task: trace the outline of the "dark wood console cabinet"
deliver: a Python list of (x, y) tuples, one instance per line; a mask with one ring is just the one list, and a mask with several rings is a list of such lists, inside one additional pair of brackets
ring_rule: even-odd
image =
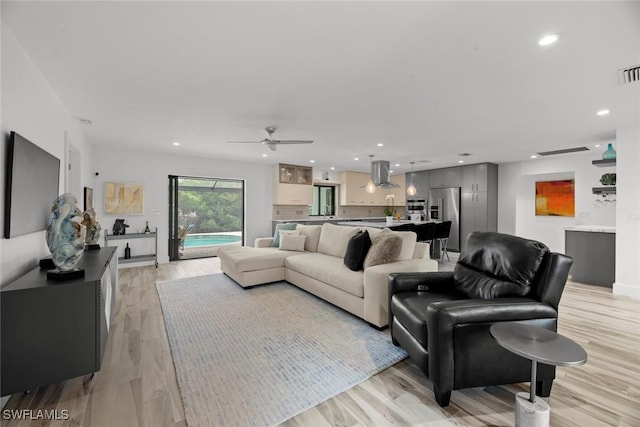
[(77, 266), (85, 270), (85, 278), (65, 282), (47, 281), (46, 270), (35, 269), (2, 288), (0, 293), (1, 317), (1, 396), (34, 389), (48, 384), (61, 382), (70, 378), (93, 373), (100, 370), (117, 295), (117, 259), (114, 248), (107, 247), (97, 250), (85, 251)]

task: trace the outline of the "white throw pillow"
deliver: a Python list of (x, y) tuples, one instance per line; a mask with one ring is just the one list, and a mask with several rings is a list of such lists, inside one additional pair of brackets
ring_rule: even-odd
[(307, 236), (305, 243), (305, 250), (311, 252), (317, 252), (321, 233), (322, 227), (321, 225), (298, 225), (296, 230), (299, 230), (301, 235)]
[(285, 235), (300, 235), (300, 231), (296, 229), (297, 230), (279, 230), (280, 238), (280, 239)]
[(281, 250), (300, 251), (304, 251), (305, 241), (307, 236), (303, 235), (297, 235), (286, 233), (281, 233), (280, 244), (279, 249)]

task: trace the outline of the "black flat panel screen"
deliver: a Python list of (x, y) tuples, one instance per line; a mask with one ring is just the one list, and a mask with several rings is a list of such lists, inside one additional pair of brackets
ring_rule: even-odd
[(43, 230), (45, 230), (48, 224), (51, 205), (59, 194), (60, 160), (16, 133), (11, 131), (8, 150), (5, 201), (5, 224), (4, 237), (8, 238)]

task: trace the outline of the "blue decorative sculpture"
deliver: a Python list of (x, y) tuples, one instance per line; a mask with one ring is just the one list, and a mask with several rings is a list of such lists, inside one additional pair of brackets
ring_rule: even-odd
[(77, 205), (77, 201), (76, 197), (69, 193), (65, 193), (57, 198), (52, 205), (50, 216), (50, 222), (46, 232), (46, 239), (48, 247), (52, 254), (52, 259), (55, 266), (62, 272), (73, 270), (82, 255), (84, 249), (86, 233), (86, 227), (81, 223), (83, 219), (82, 212)]

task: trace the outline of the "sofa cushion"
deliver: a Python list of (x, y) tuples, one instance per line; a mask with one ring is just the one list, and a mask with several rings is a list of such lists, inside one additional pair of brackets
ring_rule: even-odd
[(402, 249), (402, 238), (394, 232), (387, 229), (385, 229), (372, 240), (372, 244), (365, 259), (364, 264), (365, 269), (372, 266), (390, 263), (396, 261)]
[(348, 226), (340, 226), (328, 223), (323, 224), (318, 246), (318, 252), (323, 254), (330, 255), (340, 258), (340, 262), (344, 258), (349, 240), (360, 230), (356, 227)]
[(379, 234), (384, 230), (390, 231), (396, 234), (402, 238), (402, 249), (399, 255), (397, 260), (404, 260), (413, 259), (415, 249), (415, 245), (417, 240), (417, 233), (410, 231), (395, 231), (385, 228), (383, 230), (370, 227), (364, 227), (361, 229), (367, 230), (372, 240)]
[(284, 260), (288, 257), (294, 255), (301, 255), (300, 252), (280, 250), (277, 248), (256, 248), (240, 246), (227, 246), (218, 250), (218, 256), (223, 263), (240, 272), (254, 271), (280, 267), (284, 267)]
[(276, 248), (279, 247), (280, 234), (279, 231), (282, 230), (295, 230), (298, 224), (294, 223), (280, 223), (276, 225), (274, 233), (273, 240), (271, 246)]
[(343, 260), (345, 265), (352, 271), (358, 271), (363, 269), (364, 261), (371, 245), (371, 240), (367, 231), (360, 231), (353, 237), (350, 240)]
[(280, 244), (279, 249), (281, 250), (300, 251), (304, 251), (306, 236), (297, 234), (299, 235), (287, 234), (281, 233)]
[(465, 248), (460, 255), (458, 262), (454, 268), (454, 279), (456, 288), (470, 298), (479, 298), (486, 299), (511, 296), (525, 296), (529, 294), (540, 267), (545, 257), (549, 252), (548, 247), (539, 242), (505, 234), (490, 232), (474, 232), (469, 235)]
[(290, 257), (285, 260), (285, 267), (315, 279), (360, 298), (364, 297), (364, 275), (362, 271), (356, 272), (351, 270), (344, 265), (342, 258), (320, 253), (305, 253), (305, 254)]
[(298, 224), (296, 230), (299, 230), (301, 235), (307, 236), (305, 243), (305, 250), (311, 252), (318, 252), (318, 246), (322, 229), (322, 225), (304, 225)]

